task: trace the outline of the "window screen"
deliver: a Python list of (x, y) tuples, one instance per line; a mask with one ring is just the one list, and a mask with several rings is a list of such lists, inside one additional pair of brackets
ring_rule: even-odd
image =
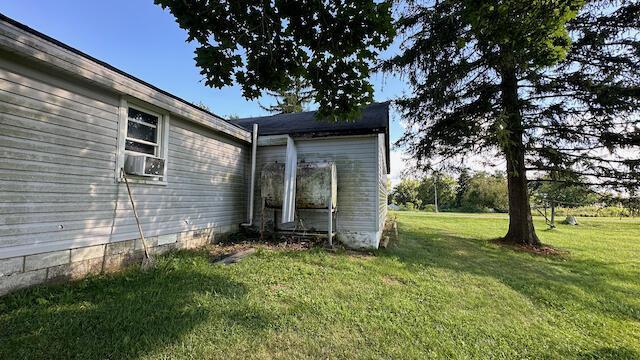
[(129, 107), (128, 111), (127, 132), (125, 146), (125, 150), (133, 152), (158, 156), (158, 128), (159, 120), (158, 116), (151, 114)]

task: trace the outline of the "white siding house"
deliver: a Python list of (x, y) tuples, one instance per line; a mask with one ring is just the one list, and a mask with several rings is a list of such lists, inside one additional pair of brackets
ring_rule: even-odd
[[(337, 215), (337, 239), (348, 246), (355, 248), (377, 248), (382, 234), (387, 208), (388, 140), (388, 124), (389, 116), (387, 103), (378, 103), (364, 108), (361, 120), (354, 123), (329, 123), (316, 121), (314, 112), (275, 115), (263, 117), (235, 120), (233, 122), (248, 129), (254, 124), (258, 124), (259, 136), (256, 168), (258, 173), (266, 163), (273, 162), (285, 163), (286, 155), (286, 136), (292, 136), (296, 143), (298, 161), (303, 162), (332, 161), (336, 163), (338, 188)], [(322, 231), (327, 231), (327, 216), (316, 211), (299, 209), (298, 213), (304, 225)], [(259, 225), (262, 219), (261, 202), (256, 200), (254, 207), (255, 220)], [(265, 221), (273, 222), (276, 211), (266, 211)], [(255, 199), (261, 199), (260, 188), (256, 186)]]
[[(0, 208), (0, 257), (11, 257), (138, 238), (138, 232), (124, 184), (113, 179), (120, 167), (116, 165), (118, 156), (124, 155), (124, 151), (118, 151), (119, 110), (128, 107), (128, 102), (121, 103), (118, 96), (100, 92), (3, 60), (0, 64)], [(163, 116), (166, 133), (163, 146), (167, 149), (167, 176), (165, 181), (148, 181), (133, 185), (133, 191), (145, 233), (154, 236), (205, 228), (236, 225), (244, 220), (245, 179), (244, 174), (248, 149), (241, 141), (229, 139), (180, 117), (168, 113)]]
[(0, 20), (0, 295), (16, 288), (57, 278), (75, 278), (89, 273), (115, 269), (140, 254), (139, 235), (121, 172), (126, 153), (142, 152), (166, 159), (165, 172), (159, 177), (149, 178), (131, 177), (133, 194), (145, 235), (158, 251), (175, 247), (195, 247), (211, 240), (215, 234), (234, 231), (245, 218), (247, 182), (245, 176), (250, 148), (250, 133), (218, 117), (9, 19)]
[[(126, 156), (143, 154), (164, 160), (165, 167), (152, 177), (128, 176), (144, 234), (155, 252), (200, 246), (214, 240), (215, 236), (235, 231), (246, 221), (251, 163), (251, 128), (254, 122), (264, 131), (264, 118), (239, 120), (234, 124), (36, 31), (0, 15), (0, 296), (18, 288), (51, 280), (74, 279), (93, 273), (115, 270), (141, 257), (140, 237), (122, 174)], [(353, 247), (377, 247), (386, 214), (386, 175), (388, 171), (388, 104), (374, 104), (367, 109), (359, 125), (327, 125), (329, 130), (300, 132), (292, 128), (280, 133), (293, 136), (297, 143), (299, 161), (335, 160), (338, 174), (338, 239)], [(257, 172), (266, 161), (284, 161), (284, 147), (274, 135), (260, 133)], [(305, 215), (310, 224), (314, 222), (313, 215)]]

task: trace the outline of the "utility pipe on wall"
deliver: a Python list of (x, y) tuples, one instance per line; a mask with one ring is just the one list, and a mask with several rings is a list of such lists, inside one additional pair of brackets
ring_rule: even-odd
[(241, 226), (252, 226), (253, 224), (254, 199), (255, 185), (256, 161), (257, 148), (258, 138), (258, 124), (253, 124), (252, 143), (251, 167), (250, 184), (250, 189), (248, 207), (248, 222)]
[(287, 135), (287, 141), (286, 156), (284, 174), (284, 181), (281, 223), (284, 224), (293, 222), (295, 218), (296, 194), (296, 188), (297, 158), (297, 152), (294, 140), (291, 136)]

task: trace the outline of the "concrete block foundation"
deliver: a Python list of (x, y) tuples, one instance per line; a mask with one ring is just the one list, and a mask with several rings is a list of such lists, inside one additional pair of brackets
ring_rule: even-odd
[[(90, 275), (117, 272), (130, 265), (139, 264), (144, 255), (143, 246), (140, 239), (134, 239), (117, 242), (24, 256), (4, 259), (0, 259), (0, 297), (16, 290), (43, 283), (57, 283), (78, 280)], [(195, 249), (216, 241), (238, 230), (238, 226), (231, 225), (222, 227), (210, 228), (153, 237), (145, 238), (149, 252), (153, 255), (160, 255), (176, 249)]]

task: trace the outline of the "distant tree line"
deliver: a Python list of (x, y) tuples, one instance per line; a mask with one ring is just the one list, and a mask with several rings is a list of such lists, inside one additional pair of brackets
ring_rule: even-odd
[[(496, 212), (505, 213), (509, 211), (506, 175), (500, 171), (493, 173), (483, 171), (473, 172), (464, 168), (457, 177), (444, 173), (435, 173), (421, 177), (402, 179), (389, 193), (388, 203), (395, 205), (404, 210), (413, 210), (436, 211), (436, 202), (438, 211), (482, 212)], [(540, 181), (529, 183), (532, 207), (540, 210), (538, 214), (549, 208), (549, 215), (557, 209), (575, 209), (577, 215), (604, 216), (630, 215), (635, 216), (640, 215), (640, 198), (635, 194), (630, 194), (598, 193), (581, 178), (574, 178), (570, 181), (547, 181), (545, 177)], [(605, 211), (598, 215), (592, 208), (587, 212), (586, 207), (597, 207), (601, 208), (612, 207), (625, 210), (615, 211)], [(564, 210), (559, 213), (564, 215), (568, 211)]]
[(507, 188), (506, 177), (501, 171), (491, 174), (484, 172), (477, 172), (473, 173), (464, 169), (457, 178), (447, 174), (438, 173), (420, 178), (404, 178), (394, 187), (389, 196), (389, 203), (410, 209), (434, 211), (437, 197), (438, 209), (442, 211), (456, 210), (470, 212), (508, 212)]

